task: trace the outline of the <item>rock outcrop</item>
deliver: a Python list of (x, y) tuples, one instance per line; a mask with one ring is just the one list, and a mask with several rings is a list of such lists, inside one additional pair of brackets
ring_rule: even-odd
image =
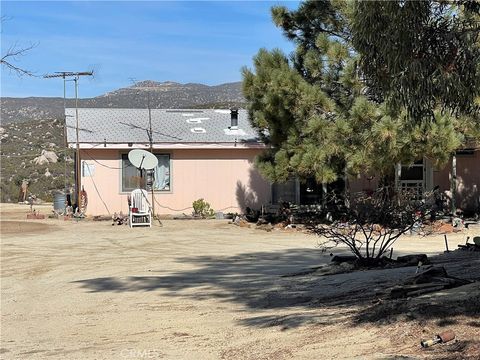
[(42, 165), (50, 163), (57, 163), (58, 161), (58, 157), (55, 152), (52, 151), (42, 150), (41, 155), (33, 159), (33, 163), (36, 165)]

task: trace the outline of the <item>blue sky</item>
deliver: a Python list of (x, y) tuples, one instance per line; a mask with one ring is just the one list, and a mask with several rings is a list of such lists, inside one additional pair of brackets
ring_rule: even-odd
[[(131, 85), (131, 78), (139, 80), (174, 81), (183, 83), (196, 82), (211, 85), (242, 80), (240, 70), (243, 65), (251, 66), (253, 57), (261, 47), (282, 49), (288, 53), (294, 48), (272, 23), (269, 8), (277, 3), (295, 9), (299, 2), (237, 1), (194, 2), (180, 1), (171, 2), (163, 1), (104, 1), (51, 2), (1, 1), (1, 14), (8, 19), (2, 23), (2, 54), (15, 42), (22, 46), (37, 44), (26, 56), (20, 58), (16, 65), (32, 70), (38, 75), (60, 71), (83, 71), (93, 67), (98, 75), (92, 80), (82, 79), (80, 85), (80, 97), (93, 97), (118, 88)], [(1, 95), (15, 97), (40, 96), (63, 96), (63, 87), (61, 79), (21, 78), (2, 67), (1, 80)], [(72, 96), (71, 85), (67, 95)]]

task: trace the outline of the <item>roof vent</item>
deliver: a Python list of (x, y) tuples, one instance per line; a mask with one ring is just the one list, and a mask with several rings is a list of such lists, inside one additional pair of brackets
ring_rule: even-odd
[(206, 133), (206, 130), (204, 128), (200, 127), (194, 127), (196, 128), (191, 128), (191, 132), (196, 133)]
[(231, 120), (231, 124), (230, 129), (238, 129), (238, 109), (232, 109), (230, 110)]

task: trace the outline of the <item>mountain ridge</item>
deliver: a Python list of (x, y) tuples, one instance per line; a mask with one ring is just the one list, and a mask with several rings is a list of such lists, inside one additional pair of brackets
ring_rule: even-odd
[[(130, 86), (117, 89), (95, 97), (87, 98), (80, 98), (78, 102), (79, 107), (93, 108), (97, 107), (108, 108), (164, 108), (194, 108), (211, 107), (215, 108), (236, 106), (243, 107), (245, 103), (241, 90), (241, 82), (224, 83), (216, 85), (208, 85), (197, 83), (180, 83), (172, 81), (161, 82), (152, 80), (142, 80)], [(1, 97), (1, 110), (2, 124), (34, 120), (63, 119), (63, 97), (42, 97), (34, 96), (20, 98), (16, 97)], [(66, 100), (66, 107), (75, 107), (75, 100), (70, 98)]]
[[(52, 200), (55, 191), (65, 188), (65, 183), (73, 185), (73, 154), (71, 149), (65, 149), (64, 140), (64, 100), (60, 97), (31, 97), (22, 98), (1, 97), (0, 158), (0, 197), (2, 202), (14, 202), (18, 200), (19, 189), (24, 179), (29, 181), (29, 191), (43, 200)], [(144, 80), (125, 88), (121, 88), (96, 97), (79, 99), (79, 107), (126, 108), (146, 108), (149, 103), (151, 108), (198, 108), (216, 108), (245, 107), (245, 101), (242, 95), (240, 82), (215, 85), (211, 86), (193, 83), (182, 84), (171, 81), (159, 82), (151, 80)], [(46, 151), (56, 156), (56, 161), (40, 162), (36, 160)], [(75, 107), (75, 99), (67, 99), (66, 107)]]

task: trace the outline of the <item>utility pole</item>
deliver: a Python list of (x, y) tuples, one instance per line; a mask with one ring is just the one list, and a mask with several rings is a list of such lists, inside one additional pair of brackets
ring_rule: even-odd
[(64, 108), (65, 126), (64, 130), (65, 140), (66, 142), (67, 128), (67, 117), (65, 113), (66, 105), (66, 78), (73, 78), (72, 80), (75, 84), (75, 94), (76, 124), (75, 128), (76, 132), (76, 143), (75, 166), (75, 194), (77, 206), (79, 209), (80, 205), (81, 180), (80, 167), (80, 158), (79, 135), (79, 124), (78, 101), (78, 81), (81, 76), (93, 76), (93, 71), (81, 72), (75, 72), (63, 71), (61, 72), (56, 72), (53, 74), (48, 74), (44, 75), (44, 78), (63, 78), (64, 82)]

